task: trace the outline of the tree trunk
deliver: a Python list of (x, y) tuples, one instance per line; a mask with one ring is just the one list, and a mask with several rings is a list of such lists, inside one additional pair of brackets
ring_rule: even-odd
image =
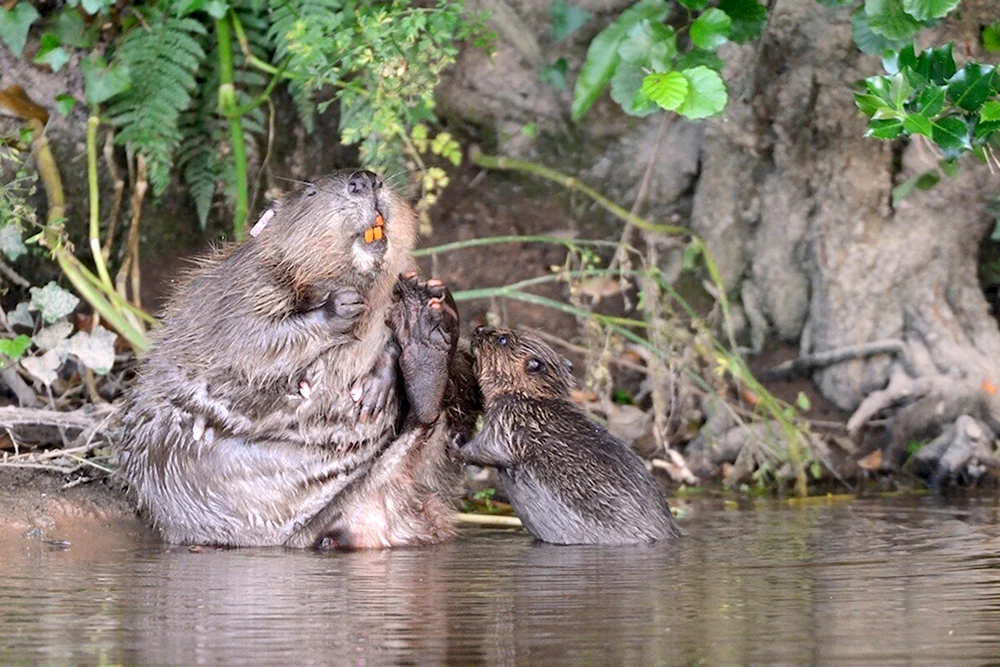
[[(843, 409), (856, 411), (849, 428), (858, 437), (874, 414), (895, 407), (885, 463), (896, 466), (912, 440), (936, 438), (963, 414), (981, 423), (986, 433), (998, 431), (1000, 416), (994, 394), (1000, 383), (1000, 334), (976, 276), (980, 243), (996, 221), (986, 210), (990, 191), (1000, 190), (1000, 178), (972, 159), (964, 160), (960, 174), (926, 192), (916, 191), (893, 207), (891, 188), (937, 163), (932, 147), (920, 141), (890, 143), (864, 138), (865, 122), (853, 104), (851, 82), (880, 71), (879, 59), (859, 53), (852, 44), (848, 13), (826, 9), (811, 0), (781, 0), (776, 6), (764, 44), (734, 49), (729, 58), (730, 103), (724, 121), (713, 124), (706, 134), (691, 226), (705, 238), (730, 288), (738, 289), (757, 341), (763, 340), (762, 326), (807, 354), (890, 340), (902, 341), (899, 354), (874, 354), (818, 368), (813, 377), (823, 395)], [(998, 18), (992, 0), (964, 0), (961, 17), (921, 36), (921, 46), (955, 40), (957, 56), (990, 60), (979, 48), (979, 26)]]

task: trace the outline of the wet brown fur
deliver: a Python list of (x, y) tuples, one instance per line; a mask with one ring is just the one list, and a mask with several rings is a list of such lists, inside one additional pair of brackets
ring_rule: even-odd
[(574, 384), (570, 364), (536, 336), (523, 331), (480, 329), (472, 340), (476, 371), (484, 399), (485, 421), (481, 432), (459, 450), (459, 456), (470, 463), (496, 467), (505, 490), (526, 528), (540, 540), (561, 544), (614, 544), (637, 543), (676, 538), (681, 534), (661, 490), (633, 451), (594, 422), (571, 400), (570, 392)]
[[(398, 368), (399, 346), (386, 320), (396, 305), (392, 296), (399, 274), (411, 269), (417, 218), (402, 198), (372, 180), (371, 192), (356, 194), (346, 188), (358, 172), (344, 171), (316, 180), (272, 205), (274, 216), (256, 238), (223, 248), (200, 262), (178, 287), (122, 409), (121, 473), (137, 502), (169, 543), (311, 546), (335, 531), (337, 546), (378, 547), (436, 542), (451, 535), (451, 502), (455, 495), (456, 468), (445, 451), (475, 409), (448, 392), (443, 417), (427, 424), (408, 419), (406, 390)], [(377, 211), (385, 215), (384, 245), (363, 244), (364, 229), (373, 225)], [(469, 375), (469, 362), (457, 353), (454, 366)], [(350, 396), (356, 386), (364, 390), (360, 404)], [(453, 388), (461, 380), (442, 378)], [(206, 427), (198, 438), (198, 420)]]

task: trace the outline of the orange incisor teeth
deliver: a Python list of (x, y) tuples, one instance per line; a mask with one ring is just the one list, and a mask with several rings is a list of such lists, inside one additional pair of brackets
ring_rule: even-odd
[(374, 239), (374, 228), (370, 228), (365, 230), (364, 237), (366, 243), (371, 243)]
[(376, 226), (374, 227), (380, 227), (384, 226), (385, 223), (384, 218), (381, 213), (377, 213), (376, 216), (374, 225)]
[(383, 239), (383, 232), (382, 227), (378, 226), (373, 228), (374, 238), (377, 241)]

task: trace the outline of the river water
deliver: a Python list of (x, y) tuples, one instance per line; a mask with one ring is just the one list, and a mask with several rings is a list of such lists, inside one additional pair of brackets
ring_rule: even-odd
[(467, 528), (455, 542), (430, 548), (379, 553), (326, 554), (277, 550), (190, 550), (132, 538), (89, 545), (80, 537), (67, 547), (30, 540), (6, 545), (0, 563), (0, 664), (254, 665), (381, 664), (627, 664), (631, 665), (876, 664), (976, 665), (1000, 662), (1000, 501), (993, 497), (949, 502), (929, 497), (736, 504), (698, 500), (684, 506), (686, 538), (678, 546), (631, 548), (558, 547), (535, 544), (520, 530)]

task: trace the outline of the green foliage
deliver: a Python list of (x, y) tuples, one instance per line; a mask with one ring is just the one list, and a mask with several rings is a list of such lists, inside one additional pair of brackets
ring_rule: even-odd
[[(929, 49), (917, 54), (912, 45), (887, 54), (882, 61), (888, 74), (865, 79), (863, 88), (854, 95), (859, 109), (870, 118), (867, 136), (888, 140), (919, 134), (931, 140), (947, 160), (952, 160), (967, 152), (972, 152), (984, 159), (989, 159), (990, 145), (1000, 127), (1000, 99), (1000, 74), (995, 66), (969, 62), (960, 71), (956, 66), (950, 45)], [(929, 186), (929, 180), (908, 187)]]
[(15, 56), (20, 56), (24, 48), (31, 25), (40, 17), (39, 13), (29, 2), (22, 0), (9, 9), (5, 9), (0, 5), (0, 40), (12, 51)]
[(553, 0), (551, 7), (551, 36), (556, 41), (561, 41), (566, 39), (577, 31), (588, 22), (592, 15), (587, 11), (569, 4), (563, 0)]
[(196, 84), (195, 73), (206, 57), (204, 46), (207, 31), (201, 23), (191, 18), (179, 18), (151, 9), (142, 16), (142, 24), (129, 31), (115, 51), (114, 64), (128, 68), (132, 85), (112, 99), (107, 110), (112, 122), (118, 129), (116, 140), (132, 147), (146, 156), (150, 183), (155, 194), (161, 194), (169, 183), (176, 151), (182, 140), (179, 124), (181, 114), (191, 103)]
[(992, 53), (1000, 52), (1000, 19), (988, 25), (983, 27), (982, 34), (982, 42), (985, 49)]
[(0, 339), (0, 354), (4, 355), (9, 361), (15, 362), (19, 360), (30, 347), (32, 342), (29, 336), (21, 334), (11, 339)]

